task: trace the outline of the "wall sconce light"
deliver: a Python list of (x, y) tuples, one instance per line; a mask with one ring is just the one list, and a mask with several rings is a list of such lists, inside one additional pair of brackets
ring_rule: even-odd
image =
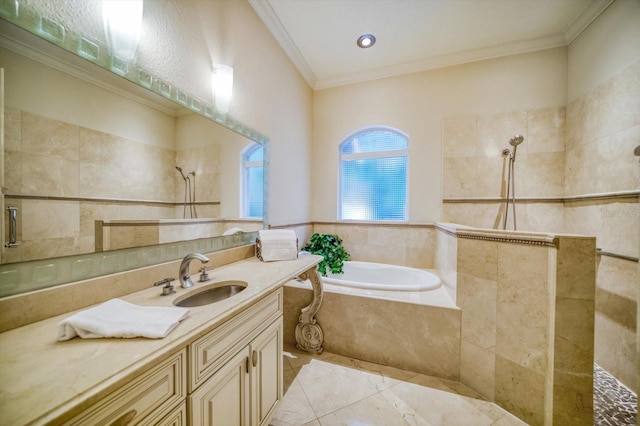
[(229, 66), (220, 64), (214, 64), (212, 76), (212, 87), (214, 104), (217, 110), (224, 114), (228, 113), (232, 96), (233, 86), (233, 68)]
[(132, 59), (135, 55), (142, 25), (143, 9), (143, 0), (102, 0), (102, 6), (103, 18), (106, 36), (113, 54), (121, 59), (128, 61)]

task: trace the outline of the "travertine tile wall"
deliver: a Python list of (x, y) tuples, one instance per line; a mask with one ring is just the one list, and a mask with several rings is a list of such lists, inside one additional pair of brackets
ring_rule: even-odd
[[(565, 132), (565, 107), (482, 115), (446, 117), (443, 122), (443, 199), (494, 198), (506, 196), (508, 157), (502, 155), (503, 148), (511, 148), (508, 142), (516, 133), (524, 136), (524, 143), (518, 146), (515, 165), (515, 189), (517, 197), (560, 197), (564, 194)], [(496, 201), (450, 203), (445, 201), (443, 205), (443, 221), (463, 224), (481, 228), (502, 229), (504, 205)], [(518, 230), (542, 230), (559, 232), (562, 228), (562, 204), (554, 202), (517, 203)], [(510, 211), (507, 229), (513, 229), (512, 216)]]
[[(313, 228), (313, 233), (319, 233), (336, 234), (342, 238), (345, 249), (350, 253), (352, 260), (375, 262), (426, 269), (434, 269), (435, 237), (435, 228), (431, 225), (389, 225), (346, 223), (319, 223), (315, 222)], [(301, 242), (301, 246), (305, 244)]]
[(458, 258), (457, 254), (458, 252), (457, 237), (443, 232), (435, 232), (436, 241), (435, 262), (434, 266), (447, 292), (454, 303), (457, 303)]
[[(195, 187), (195, 200), (200, 201), (221, 200), (221, 180), (220, 159), (222, 158), (220, 145), (216, 143), (209, 143), (207, 145), (184, 150), (177, 150), (175, 153), (175, 162), (182, 167), (185, 174), (195, 171), (196, 175), (191, 177), (191, 188)], [(175, 179), (174, 202), (179, 203), (184, 202), (184, 181), (177, 171), (172, 175)], [(199, 217), (218, 217), (219, 213), (219, 206), (211, 205), (199, 205), (197, 213)], [(183, 208), (180, 206), (176, 206), (176, 218), (183, 218)], [(189, 218), (189, 209), (187, 208), (187, 218)]]
[(566, 140), (567, 158), (565, 170), (566, 177), (565, 194), (570, 195), (593, 193), (603, 193), (617, 191), (638, 189), (639, 170), (633, 151), (640, 139), (640, 62), (637, 62), (593, 89), (588, 93), (570, 102), (567, 106), (567, 136)]
[(555, 256), (555, 300), (551, 302), (556, 312), (552, 324), (554, 330), (553, 355), (553, 424), (560, 425), (591, 424), (593, 417), (593, 380), (595, 309), (597, 292), (596, 287), (596, 268), (594, 260), (595, 239), (591, 237), (559, 237), (558, 242), (558, 249), (550, 253)]
[[(324, 348), (329, 352), (380, 364), (453, 380), (459, 380), (460, 364), (460, 310), (455, 308), (445, 308), (370, 298), (334, 293), (325, 293), (321, 308), (317, 315), (317, 319), (323, 330), (324, 338)], [(308, 305), (312, 297), (312, 290), (289, 287), (285, 287), (284, 308), (284, 344), (295, 346), (295, 329), (302, 308)]]
[[(595, 193), (608, 193), (638, 189), (640, 178), (640, 167), (633, 151), (640, 143), (640, 62), (636, 62), (582, 96), (570, 102), (567, 107), (567, 125), (565, 179), (565, 195), (572, 196)], [(637, 263), (600, 256), (597, 273), (595, 361), (633, 390), (637, 391), (636, 348), (637, 308), (637, 285), (640, 280)], [(607, 251), (638, 258), (640, 251), (640, 212), (637, 196), (624, 199), (608, 199), (574, 201), (565, 203), (564, 219), (566, 232), (597, 236), (597, 246)]]
[[(178, 155), (175, 151), (112, 135), (11, 108), (5, 108), (5, 192), (9, 194), (57, 197), (94, 198), (138, 200), (134, 205), (129, 203), (64, 200), (17, 199), (6, 196), (6, 204), (18, 207), (18, 247), (6, 251), (6, 261), (11, 262), (31, 260), (48, 257), (53, 253), (63, 256), (95, 251), (95, 221), (101, 219), (161, 219), (182, 218), (182, 208), (172, 205), (185, 199), (183, 182), (175, 170), (176, 159), (194, 168), (184, 170), (197, 170), (196, 201), (219, 200), (220, 184), (217, 160), (217, 146), (184, 151)], [(219, 204), (198, 206), (198, 217), (219, 217)], [(145, 238), (140, 232), (136, 238)], [(167, 205), (152, 203), (161, 201)]]
[[(502, 229), (504, 202), (469, 200), (480, 197), (502, 197), (506, 192), (506, 161), (501, 155), (501, 148), (508, 148), (508, 139), (516, 133), (522, 133), (526, 139), (518, 148), (515, 166), (516, 197), (559, 198), (555, 200), (518, 202), (517, 207), (518, 230), (554, 232), (597, 236), (597, 246), (605, 251), (636, 257), (640, 254), (640, 211), (637, 195), (613, 198), (588, 198), (594, 194), (611, 194), (639, 189), (640, 169), (632, 151), (640, 142), (640, 62), (632, 65), (564, 107), (489, 115), (448, 117), (443, 122), (443, 221), (485, 228)], [(637, 295), (634, 289), (640, 279), (636, 263), (602, 256), (598, 260), (598, 288), (596, 318), (596, 361), (633, 390), (637, 389), (636, 352), (635, 348)], [(454, 198), (464, 199), (468, 202), (445, 202)], [(581, 197), (578, 201), (569, 197)]]
[[(457, 239), (457, 304), (461, 310), (460, 380), (489, 400), (497, 403), (530, 424), (590, 424), (592, 420), (593, 322), (595, 283), (595, 241), (591, 238), (567, 238), (559, 238), (558, 248), (461, 238)], [(453, 241), (443, 239), (443, 247)]]

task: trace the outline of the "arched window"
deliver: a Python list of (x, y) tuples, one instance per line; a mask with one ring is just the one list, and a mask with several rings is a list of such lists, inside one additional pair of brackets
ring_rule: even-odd
[(407, 221), (407, 175), (408, 153), (408, 136), (395, 129), (384, 127), (374, 127), (358, 131), (350, 136), (340, 144), (339, 219), (346, 220), (391, 221)]
[(263, 155), (264, 151), (262, 145), (254, 142), (252, 142), (243, 150), (241, 156), (242, 160), (241, 199), (241, 208), (242, 216), (246, 218), (263, 218)]

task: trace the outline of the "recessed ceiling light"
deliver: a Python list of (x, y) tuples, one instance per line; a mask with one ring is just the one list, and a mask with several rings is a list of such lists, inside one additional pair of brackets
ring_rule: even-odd
[(375, 36), (371, 34), (362, 34), (357, 40), (357, 45), (361, 48), (369, 48), (373, 46), (375, 44), (376, 40)]

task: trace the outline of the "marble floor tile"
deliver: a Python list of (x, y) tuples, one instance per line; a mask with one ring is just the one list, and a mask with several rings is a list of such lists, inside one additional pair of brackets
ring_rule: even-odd
[(299, 426), (308, 423), (310, 424), (317, 419), (316, 415), (303, 390), (297, 380), (294, 380), (288, 388), (282, 401), (278, 407), (277, 413), (271, 421), (270, 426)]
[(289, 349), (284, 356), (283, 364), (285, 379), (285, 395), (271, 422), (271, 426), (325, 426), (342, 425), (401, 426), (414, 425), (418, 426), (461, 425), (491, 425), (516, 426), (525, 424), (494, 404), (485, 401), (473, 391), (460, 383), (353, 359), (325, 352), (320, 355), (312, 355)]
[(318, 359), (314, 360), (300, 368), (295, 380), (299, 382), (313, 409), (318, 417), (326, 415), (354, 402), (376, 394), (378, 390), (363, 371)]
[(421, 381), (417, 383), (405, 382), (383, 391), (383, 396), (393, 403), (410, 425), (414, 426), (429, 425), (435, 426), (440, 425), (462, 425), (488, 426), (495, 422), (486, 416), (471, 404), (467, 402), (466, 398), (451, 391), (432, 387)]
[(408, 426), (413, 423), (404, 420), (404, 414), (400, 411), (389, 401), (379, 393), (356, 402), (318, 419), (322, 426), (346, 425), (374, 425), (397, 426)]
[[(331, 426), (338, 425), (361, 426), (443, 426), (467, 425), (520, 426), (527, 424), (500, 407), (485, 400), (475, 392), (459, 382), (437, 378), (327, 353), (312, 355), (292, 350), (286, 352), (283, 360), (285, 395), (269, 426)], [(635, 425), (637, 417), (637, 396), (596, 364), (594, 370), (594, 425)]]

